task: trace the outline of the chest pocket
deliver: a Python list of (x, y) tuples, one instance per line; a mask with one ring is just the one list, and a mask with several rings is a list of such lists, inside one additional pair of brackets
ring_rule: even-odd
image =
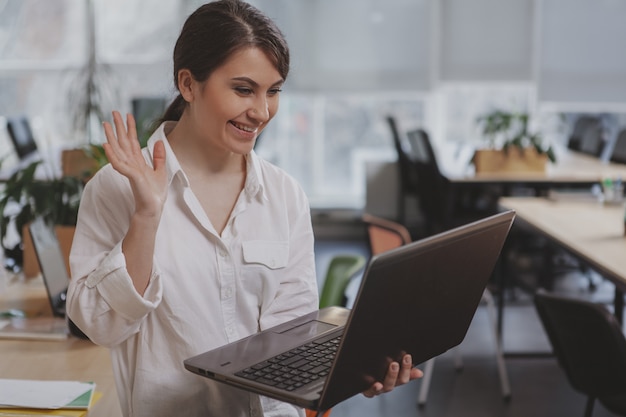
[(283, 268), (287, 265), (289, 254), (289, 245), (287, 241), (248, 241), (242, 243), (243, 257), (245, 263), (254, 264), (260, 264), (272, 269), (278, 269)]

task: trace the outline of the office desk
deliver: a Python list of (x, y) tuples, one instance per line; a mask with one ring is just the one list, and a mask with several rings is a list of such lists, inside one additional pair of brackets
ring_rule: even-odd
[(624, 234), (624, 207), (620, 205), (605, 205), (591, 198), (583, 198), (565, 197), (554, 199), (530, 197), (505, 197), (500, 199), (499, 203), (502, 208), (515, 210), (517, 214), (516, 222), (522, 222), (568, 251), (615, 284), (615, 313), (621, 323), (624, 304), (624, 291), (626, 291), (626, 238)]
[[(0, 340), (0, 377), (5, 378), (49, 380), (67, 380), (94, 381), (98, 392), (102, 393), (101, 399), (88, 412), (90, 417), (113, 417), (122, 416), (115, 388), (112, 368), (108, 349), (95, 345), (89, 341), (71, 337), (66, 341)], [(32, 314), (40, 313), (47, 315), (51, 314), (42, 278), (25, 279), (15, 278), (0, 293), (0, 309), (15, 308), (24, 310)]]
[[(455, 155), (455, 152), (444, 147), (440, 151), (440, 168), (442, 172), (452, 183), (461, 184), (498, 184), (502, 185), (522, 183), (531, 186), (547, 188), (566, 185), (589, 185), (600, 182), (605, 177), (626, 179), (626, 164), (620, 164), (605, 162), (596, 157), (564, 149), (555, 150), (557, 161), (553, 163), (548, 162), (545, 172), (511, 172), (475, 173), (472, 166), (468, 164), (468, 156)], [(464, 163), (459, 159), (465, 159)]]

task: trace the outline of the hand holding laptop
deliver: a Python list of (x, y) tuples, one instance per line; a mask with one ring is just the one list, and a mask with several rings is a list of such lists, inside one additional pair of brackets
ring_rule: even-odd
[(405, 384), (411, 381), (422, 377), (423, 373), (420, 369), (413, 367), (411, 355), (407, 354), (403, 356), (401, 365), (395, 361), (390, 364), (385, 378), (383, 382), (376, 381), (368, 390), (363, 392), (364, 396), (371, 398), (377, 395), (391, 391), (397, 386)]

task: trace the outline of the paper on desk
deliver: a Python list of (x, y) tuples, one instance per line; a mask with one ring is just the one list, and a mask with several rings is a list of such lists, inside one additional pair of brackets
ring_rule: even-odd
[(0, 379), (0, 405), (15, 407), (51, 409), (57, 409), (67, 405), (80, 396), (93, 389), (93, 383), (89, 383), (74, 381), (52, 381), (32, 380), (10, 379)]

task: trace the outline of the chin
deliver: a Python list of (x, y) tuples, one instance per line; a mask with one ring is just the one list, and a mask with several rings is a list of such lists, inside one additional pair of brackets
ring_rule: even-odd
[(250, 153), (254, 148), (255, 141), (253, 141), (249, 143), (240, 143), (233, 147), (232, 151), (237, 154), (246, 155)]

